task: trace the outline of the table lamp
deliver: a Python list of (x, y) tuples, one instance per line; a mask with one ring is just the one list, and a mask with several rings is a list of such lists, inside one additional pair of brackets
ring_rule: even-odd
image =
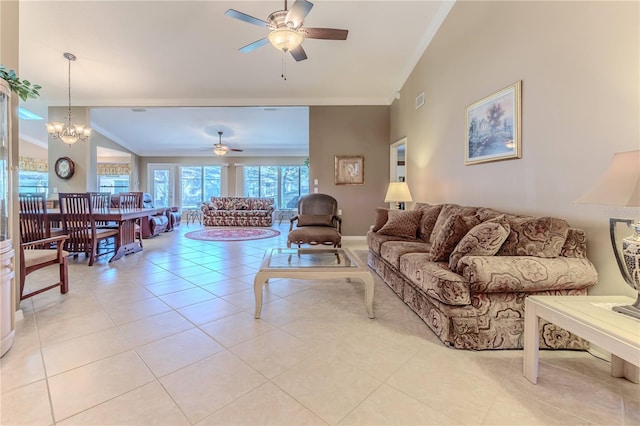
[[(609, 166), (602, 178), (585, 194), (578, 199), (576, 203), (610, 205), (628, 207), (640, 207), (640, 150), (616, 153), (613, 157)], [(629, 219), (610, 218), (610, 236), (613, 250), (619, 269), (626, 283), (638, 292), (638, 297), (633, 305), (613, 307), (615, 311), (640, 319), (640, 223)], [(615, 228), (617, 223), (624, 223), (636, 233), (623, 238), (622, 255), (616, 241)]]
[(396, 203), (397, 208), (404, 211), (404, 203), (413, 201), (407, 184), (406, 182), (390, 182), (385, 198), (384, 202)]

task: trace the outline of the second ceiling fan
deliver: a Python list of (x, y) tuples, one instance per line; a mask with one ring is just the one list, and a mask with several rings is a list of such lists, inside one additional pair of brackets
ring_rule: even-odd
[(238, 49), (242, 52), (250, 52), (269, 43), (282, 52), (291, 54), (296, 61), (301, 61), (307, 59), (307, 55), (301, 44), (305, 38), (330, 40), (346, 40), (349, 30), (325, 28), (303, 28), (304, 20), (313, 6), (311, 2), (304, 0), (296, 0), (288, 10), (287, 7), (287, 0), (284, 0), (284, 10), (275, 11), (269, 15), (265, 21), (230, 8), (224, 13), (228, 16), (255, 25), (268, 28), (272, 31), (265, 37)]
[(227, 153), (231, 151), (236, 152), (241, 152), (244, 150), (240, 149), (232, 148), (224, 144), (222, 144), (221, 138), (223, 133), (222, 131), (218, 131), (219, 139), (219, 143), (214, 144), (214, 148), (213, 150), (214, 154), (218, 155), (219, 156), (223, 156), (227, 154)]

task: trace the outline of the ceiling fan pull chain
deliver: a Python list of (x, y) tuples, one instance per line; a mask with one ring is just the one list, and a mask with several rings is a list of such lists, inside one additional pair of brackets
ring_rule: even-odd
[(281, 76), (285, 81), (287, 80), (286, 75), (286, 65), (285, 56), (285, 52), (282, 52), (282, 71)]

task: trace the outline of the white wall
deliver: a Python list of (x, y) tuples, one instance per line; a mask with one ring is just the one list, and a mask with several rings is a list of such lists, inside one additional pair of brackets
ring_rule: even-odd
[[(622, 209), (577, 205), (573, 201), (590, 188), (605, 170), (613, 153), (640, 148), (639, 2), (503, 2), (465, 1), (456, 3), (431, 44), (413, 71), (391, 109), (391, 141), (408, 137), (407, 177), (415, 201), (487, 206), (513, 212), (561, 217), (587, 232), (589, 255), (600, 275), (600, 282), (592, 289), (591, 294), (635, 294), (621, 279), (609, 242), (607, 221), (610, 216), (640, 218), (640, 209)], [(522, 159), (464, 166), (465, 107), (518, 80), (522, 80)], [(416, 111), (414, 98), (424, 90), (426, 104)]]

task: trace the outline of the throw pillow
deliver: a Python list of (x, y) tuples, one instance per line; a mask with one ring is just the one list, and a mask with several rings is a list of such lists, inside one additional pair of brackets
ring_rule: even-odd
[(430, 253), (430, 260), (434, 262), (440, 262), (447, 261), (450, 255), (458, 243), (469, 230), (480, 223), (480, 221), (477, 216), (464, 216), (457, 214), (452, 214), (443, 224), (433, 241)]
[(436, 237), (446, 221), (449, 217), (453, 215), (468, 216), (475, 216), (478, 209), (477, 207), (470, 207), (462, 206), (455, 204), (444, 204), (441, 210), (435, 223), (431, 234), (428, 241), (433, 243)]
[(244, 198), (239, 198), (235, 200), (233, 204), (235, 210), (248, 210), (248, 203), (246, 199)]
[(417, 235), (417, 230), (420, 223), (422, 212), (414, 210), (409, 211), (401, 210), (388, 210), (388, 220), (378, 232), (380, 234), (415, 239)]
[(389, 209), (385, 208), (376, 208), (376, 217), (374, 225), (372, 229), (373, 232), (378, 232), (386, 223), (388, 219), (388, 213)]
[(497, 221), (491, 220), (475, 226), (461, 239), (454, 249), (449, 258), (449, 269), (453, 271), (459, 273), (458, 263), (461, 258), (467, 255), (492, 256), (496, 254), (509, 235), (510, 229), (509, 223), (502, 224)]
[(442, 209), (443, 205), (431, 205), (424, 203), (416, 203), (413, 210), (420, 210), (423, 212), (420, 224), (418, 231), (418, 238), (422, 239), (423, 241), (428, 242), (431, 235), (435, 226), (435, 224)]
[(333, 215), (302, 215), (302, 214), (298, 216), (297, 227), (304, 226), (323, 226), (334, 227), (333, 219)]
[(566, 240), (569, 230), (569, 224), (563, 219), (548, 217), (532, 218), (523, 217), (525, 218), (508, 218), (511, 227), (510, 234), (496, 255), (517, 256), (533, 256), (547, 258), (558, 257)]

